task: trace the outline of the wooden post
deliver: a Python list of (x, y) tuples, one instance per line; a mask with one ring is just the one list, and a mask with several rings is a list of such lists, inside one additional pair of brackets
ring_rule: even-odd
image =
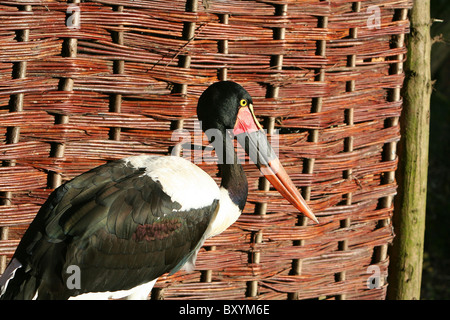
[(415, 0), (414, 5), (410, 13), (411, 31), (408, 41), (408, 55), (405, 64), (406, 81), (403, 90), (403, 111), (400, 120), (402, 136), (398, 146), (399, 162), (399, 167), (396, 174), (398, 185), (398, 194), (395, 200), (395, 210), (393, 220), (396, 236), (390, 252), (389, 282), (387, 298), (405, 300), (420, 299), (425, 221), (427, 183), (429, 135), (430, 100), (431, 93), (430, 56), (431, 47), (430, 30), (431, 21), (430, 16), (430, 0)]

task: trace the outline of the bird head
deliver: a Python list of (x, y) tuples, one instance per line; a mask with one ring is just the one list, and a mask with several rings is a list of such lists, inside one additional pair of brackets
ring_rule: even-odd
[(251, 160), (255, 163), (266, 178), (288, 201), (309, 218), (318, 223), (317, 219), (286, 172), (268, 141), (266, 134), (256, 117), (253, 108), (253, 100), (249, 93), (240, 85), (231, 81), (221, 81), (213, 84), (205, 90), (199, 99), (197, 109), (198, 119), (201, 121), (202, 127), (211, 141), (211, 136), (207, 133), (212, 129), (216, 131), (216, 138), (218, 132), (224, 135), (231, 132), (249, 156)]
[(223, 131), (234, 128), (239, 111), (242, 107), (251, 106), (253, 103), (251, 96), (241, 85), (231, 81), (221, 81), (210, 85), (202, 94), (198, 101), (197, 112), (198, 118), (202, 123), (203, 130), (216, 129)]

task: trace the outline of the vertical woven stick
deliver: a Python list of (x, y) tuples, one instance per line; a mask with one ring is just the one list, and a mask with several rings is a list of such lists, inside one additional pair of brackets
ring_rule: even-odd
[[(18, 93), (11, 96), (10, 103), (10, 112), (23, 112), (24, 93)], [(26, 77), (27, 65), (27, 61), (21, 61), (14, 64), (13, 73), (13, 78), (18, 79), (22, 79)], [(6, 140), (6, 144), (14, 144), (19, 142), (20, 136), (20, 127), (15, 126), (8, 128)], [(2, 205), (11, 205), (12, 191), (2, 192), (0, 199)], [(29, 29), (25, 29), (17, 32), (17, 38), (19, 42), (29, 42)], [(8, 240), (9, 234), (9, 227), (0, 227), (0, 240)], [(0, 274), (2, 274), (6, 267), (6, 255), (2, 255), (0, 258)], [(16, 160), (9, 160), (2, 163), (3, 166), (12, 167), (16, 165)], [(19, 10), (24, 11), (32, 11), (31, 5), (25, 5)]]
[[(322, 111), (323, 97), (316, 97), (312, 99), (312, 108), (311, 113), (317, 113)], [(312, 174), (314, 170), (315, 158), (309, 158), (304, 160), (304, 166), (303, 173)], [(292, 268), (290, 273), (293, 275), (300, 275), (302, 267), (302, 259), (294, 259), (292, 262)], [(315, 53), (319, 56), (326, 57), (326, 40), (318, 40), (316, 44), (317, 48)], [(319, 129), (311, 129), (309, 135), (308, 140), (311, 142), (318, 142)], [(323, 16), (318, 18), (318, 28), (327, 28), (328, 24), (328, 17)], [(309, 201), (311, 197), (311, 186), (306, 186), (303, 190), (302, 194), (305, 200)], [(322, 82), (325, 80), (325, 69), (319, 69), (315, 80)], [(299, 218), (297, 225), (302, 226), (306, 226), (307, 222), (307, 218), (302, 215)], [(298, 292), (288, 293), (288, 299), (293, 300), (298, 300), (299, 296)], [(297, 240), (292, 244), (295, 246), (302, 246), (305, 244), (305, 240)]]
[[(219, 40), (218, 43), (219, 54), (220, 53), (225, 55), (228, 54), (228, 40)], [(212, 280), (212, 270), (208, 269), (210, 270), (206, 270), (202, 271), (201, 278), (201, 282), (211, 282)], [(227, 67), (225, 67), (218, 70), (218, 79), (221, 81), (226, 81), (228, 78), (228, 71)], [(220, 22), (224, 24), (228, 24), (229, 19), (229, 15), (227, 14), (223, 14), (219, 16), (219, 18)], [(205, 247), (206, 250), (210, 251), (214, 251), (216, 250), (216, 246), (208, 246), (210, 247)]]
[(400, 161), (397, 175), (398, 185), (398, 196), (395, 200), (394, 226), (397, 236), (394, 240), (389, 276), (388, 298), (407, 300), (420, 298), (425, 222), (429, 134), (429, 119), (431, 90), (430, 59), (431, 42), (430, 35), (430, 0), (414, 1), (414, 6), (410, 13), (411, 23), (411, 33), (408, 52), (408, 57), (405, 63), (405, 68), (407, 76), (403, 93), (404, 99), (404, 107), (401, 119), (402, 135), (399, 145), (399, 153)]
[[(196, 22), (184, 22), (183, 39), (187, 41), (191, 41), (195, 36)], [(176, 83), (173, 88), (172, 93), (180, 94), (184, 96), (187, 94), (187, 90), (188, 86), (186, 83)], [(178, 66), (181, 68), (189, 68), (191, 63), (191, 57), (188, 55), (179, 55), (178, 58), (179, 59)], [(186, 12), (197, 12), (198, 8), (198, 2), (194, 0), (188, 0), (186, 3)], [(176, 120), (171, 123), (171, 130), (183, 129), (184, 125), (184, 120)], [(172, 156), (173, 155), (181, 156), (181, 145), (176, 145), (171, 152)]]
[[(77, 50), (78, 40), (75, 38), (68, 38), (64, 43), (62, 48), (64, 57), (68, 57), (73, 58), (77, 56)], [(56, 142), (51, 145), (50, 157), (59, 158), (63, 158), (65, 150), (65, 146), (64, 142)], [(49, 172), (48, 181), (48, 186), (53, 189), (59, 187), (62, 182), (62, 178), (60, 174), (56, 172)], [(74, 80), (69, 77), (60, 79), (60, 89), (63, 91), (73, 91), (73, 86)], [(55, 117), (55, 125), (62, 124), (67, 124), (69, 121), (69, 116), (62, 114), (56, 114)], [(74, 0), (69, 3), (75, 4), (79, 4), (81, 0)]]
[[(389, 142), (384, 147), (384, 152), (383, 161), (391, 161), (395, 160), (397, 152), (397, 142)], [(393, 64), (391, 72), (393, 74), (403, 74), (403, 54), (398, 54), (395, 58), (398, 63)], [(378, 247), (375, 256), (375, 262), (383, 261), (387, 256), (387, 244), (382, 246)], [(390, 91), (390, 101), (401, 101), (401, 87), (399, 86)], [(384, 174), (383, 184), (395, 183), (395, 171), (389, 171)], [(388, 196), (381, 199), (380, 204), (381, 208), (390, 208), (393, 203), (393, 196)], [(403, 33), (394, 37), (394, 47), (399, 48), (403, 47), (405, 37)], [(387, 127), (393, 127), (398, 125), (399, 119), (398, 117), (395, 117), (387, 119), (386, 124)], [(406, 9), (399, 10), (398, 20), (406, 20), (408, 10)], [(390, 219), (384, 219), (379, 222), (379, 227), (385, 227), (390, 223)]]
[[(271, 58), (271, 68), (277, 70), (282, 70), (283, 60), (283, 55), (273, 55)], [(258, 295), (258, 281), (249, 281), (247, 291), (248, 289), (247, 296), (254, 297)], [(275, 123), (275, 117), (268, 117), (266, 120), (265, 127), (269, 135), (273, 134)], [(285, 28), (274, 28), (273, 35), (274, 40), (285, 40)], [(269, 86), (266, 94), (267, 98), (277, 98), (279, 94), (279, 86)], [(258, 203), (255, 208), (255, 214), (265, 215), (267, 211), (267, 201), (262, 203)], [(287, 4), (276, 6), (275, 15), (282, 16), (286, 16), (287, 12)], [(259, 189), (261, 190), (268, 191), (270, 187), (270, 183), (263, 176), (260, 180)], [(252, 261), (249, 262), (257, 264), (260, 263), (260, 252), (255, 250), (251, 256)], [(254, 234), (254, 242), (257, 244), (262, 243), (263, 237), (262, 231), (259, 231)]]
[[(226, 54), (228, 54), (228, 40), (224, 39), (226, 40), (219, 40), (219, 53)], [(226, 81), (228, 78), (228, 69), (229, 68), (225, 67), (219, 70), (218, 78), (222, 81)], [(229, 15), (227, 14), (222, 14), (224, 15), (220, 15), (220, 22), (226, 25), (229, 23)]]
[[(397, 156), (397, 142), (390, 142), (385, 145), (384, 148), (383, 161), (393, 161)], [(388, 256), (388, 244), (383, 245), (375, 248), (374, 257), (374, 263), (385, 261)], [(393, 58), (398, 62), (392, 65), (390, 73), (399, 75), (403, 73), (403, 63), (404, 55), (400, 54)], [(390, 195), (380, 199), (380, 208), (392, 208), (394, 195)], [(398, 86), (390, 91), (390, 101), (401, 101), (401, 87)], [(393, 37), (393, 47), (400, 48), (404, 46), (404, 41), (405, 37), (404, 34), (400, 34)], [(384, 173), (383, 182), (385, 184), (390, 184), (395, 182), (395, 171), (391, 171)], [(408, 9), (402, 9), (397, 11), (397, 16), (396, 20), (402, 21), (407, 19)], [(399, 117), (393, 117), (386, 120), (386, 127), (392, 127), (397, 126), (399, 122)], [(388, 226), (391, 222), (390, 219), (383, 219), (378, 222), (378, 227), (380, 228)], [(379, 284), (381, 286), (385, 285), (385, 279), (381, 277)]]
[[(350, 108), (345, 110), (345, 119), (346, 125), (350, 126), (354, 125), (354, 108)], [(344, 141), (344, 152), (353, 152), (353, 146), (354, 136), (349, 136)], [(356, 68), (356, 54), (347, 56), (347, 66), (351, 68)], [(346, 82), (346, 92), (355, 92), (355, 80), (351, 80)], [(339, 251), (344, 251), (348, 250), (348, 240), (346, 239), (339, 242), (338, 247)], [(340, 221), (340, 228), (346, 228), (350, 227), (350, 218), (347, 218)], [(335, 276), (337, 281), (346, 281), (346, 272), (344, 271), (339, 273)], [(357, 39), (358, 29), (357, 27), (350, 29), (350, 33), (349, 37), (352, 39)], [(352, 205), (352, 192), (350, 192), (345, 195), (345, 205)], [(352, 179), (352, 169), (344, 170), (343, 179)], [(354, 12), (360, 12), (361, 6), (361, 2), (354, 2), (352, 10)], [(339, 300), (345, 300), (346, 298), (345, 292), (335, 297)]]
[[(110, 100), (110, 111), (116, 113), (121, 112), (122, 98), (122, 94), (116, 93), (111, 95)], [(123, 74), (125, 65), (123, 60), (114, 60), (113, 65), (113, 74)], [(122, 46), (124, 42), (124, 31), (117, 31), (112, 33), (112, 37), (114, 42)], [(109, 134), (111, 140), (116, 140), (116, 141), (120, 140), (121, 127), (112, 127)], [(121, 4), (113, 9), (117, 12), (123, 12), (124, 7)], [(119, 29), (123, 27), (123, 25), (119, 25)]]

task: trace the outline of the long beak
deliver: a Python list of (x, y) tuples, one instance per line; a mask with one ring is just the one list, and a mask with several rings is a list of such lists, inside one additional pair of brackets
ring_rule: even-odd
[(283, 167), (281, 163), (277, 157), (268, 162), (268, 166), (262, 166), (260, 169), (263, 173), (266, 178), (276, 189), (286, 199), (307, 217), (317, 223), (319, 222), (303, 198)]
[(250, 158), (259, 168), (268, 181), (275, 187), (278, 192), (301, 212), (306, 216), (315, 222), (319, 223), (317, 219), (286, 172), (268, 141), (265, 133), (254, 115), (251, 103), (248, 107), (243, 107), (239, 110), (234, 130), (235, 136)]

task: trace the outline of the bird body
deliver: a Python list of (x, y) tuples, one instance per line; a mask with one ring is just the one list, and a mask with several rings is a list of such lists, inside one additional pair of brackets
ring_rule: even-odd
[[(233, 144), (226, 143), (229, 128), (239, 137), (238, 142), (249, 141), (245, 148), (266, 177), (294, 206), (316, 221), (314, 216), (285, 172), (267, 141), (253, 112), (251, 96), (239, 85), (230, 81), (212, 84), (200, 97), (197, 112), (207, 136), (213, 128), (215, 138), (222, 136), (223, 148), (216, 149), (219, 159), (231, 159), (231, 162), (218, 162), (222, 180), (220, 186), (205, 172), (189, 161), (180, 157), (139, 155), (106, 163), (76, 177), (55, 189), (41, 208), (24, 235), (9, 265), (0, 279), (0, 299), (72, 299), (147, 298), (158, 277), (168, 272), (174, 273), (183, 268), (190, 271), (194, 268), (196, 257), (205, 240), (222, 232), (237, 220), (245, 205), (248, 192), (248, 185), (242, 166), (237, 159)], [(71, 283), (76, 272), (78, 277), (75, 284)], [(256, 146), (257, 153), (250, 151), (251, 146)]]
[[(223, 231), (239, 217), (240, 209), (232, 203), (226, 190), (220, 188), (208, 174), (186, 159), (172, 156), (149, 156), (143, 155), (126, 158), (103, 165), (77, 177), (58, 188), (40, 211), (30, 227), (29, 236), (22, 240), (21, 247), (26, 254), (14, 257), (22, 266), (16, 271), (16, 276), (22, 273), (24, 277), (37, 277), (35, 265), (53, 266), (61, 277), (51, 276), (51, 283), (35, 285), (23, 299), (34, 297), (41, 290), (49, 291), (48, 286), (58, 287), (58, 295), (66, 298), (77, 297), (102, 297), (121, 298), (132, 294), (131, 289), (137, 287), (137, 291), (145, 289), (147, 296), (156, 277), (167, 272), (176, 272), (183, 266), (192, 271), (198, 251), (206, 239)], [(64, 271), (73, 265), (80, 267), (81, 288), (69, 290), (65, 284), (71, 274)], [(59, 261), (62, 252), (66, 252), (64, 261)], [(133, 281), (133, 273), (138, 274), (137, 278)], [(112, 289), (105, 289), (115, 283)]]

